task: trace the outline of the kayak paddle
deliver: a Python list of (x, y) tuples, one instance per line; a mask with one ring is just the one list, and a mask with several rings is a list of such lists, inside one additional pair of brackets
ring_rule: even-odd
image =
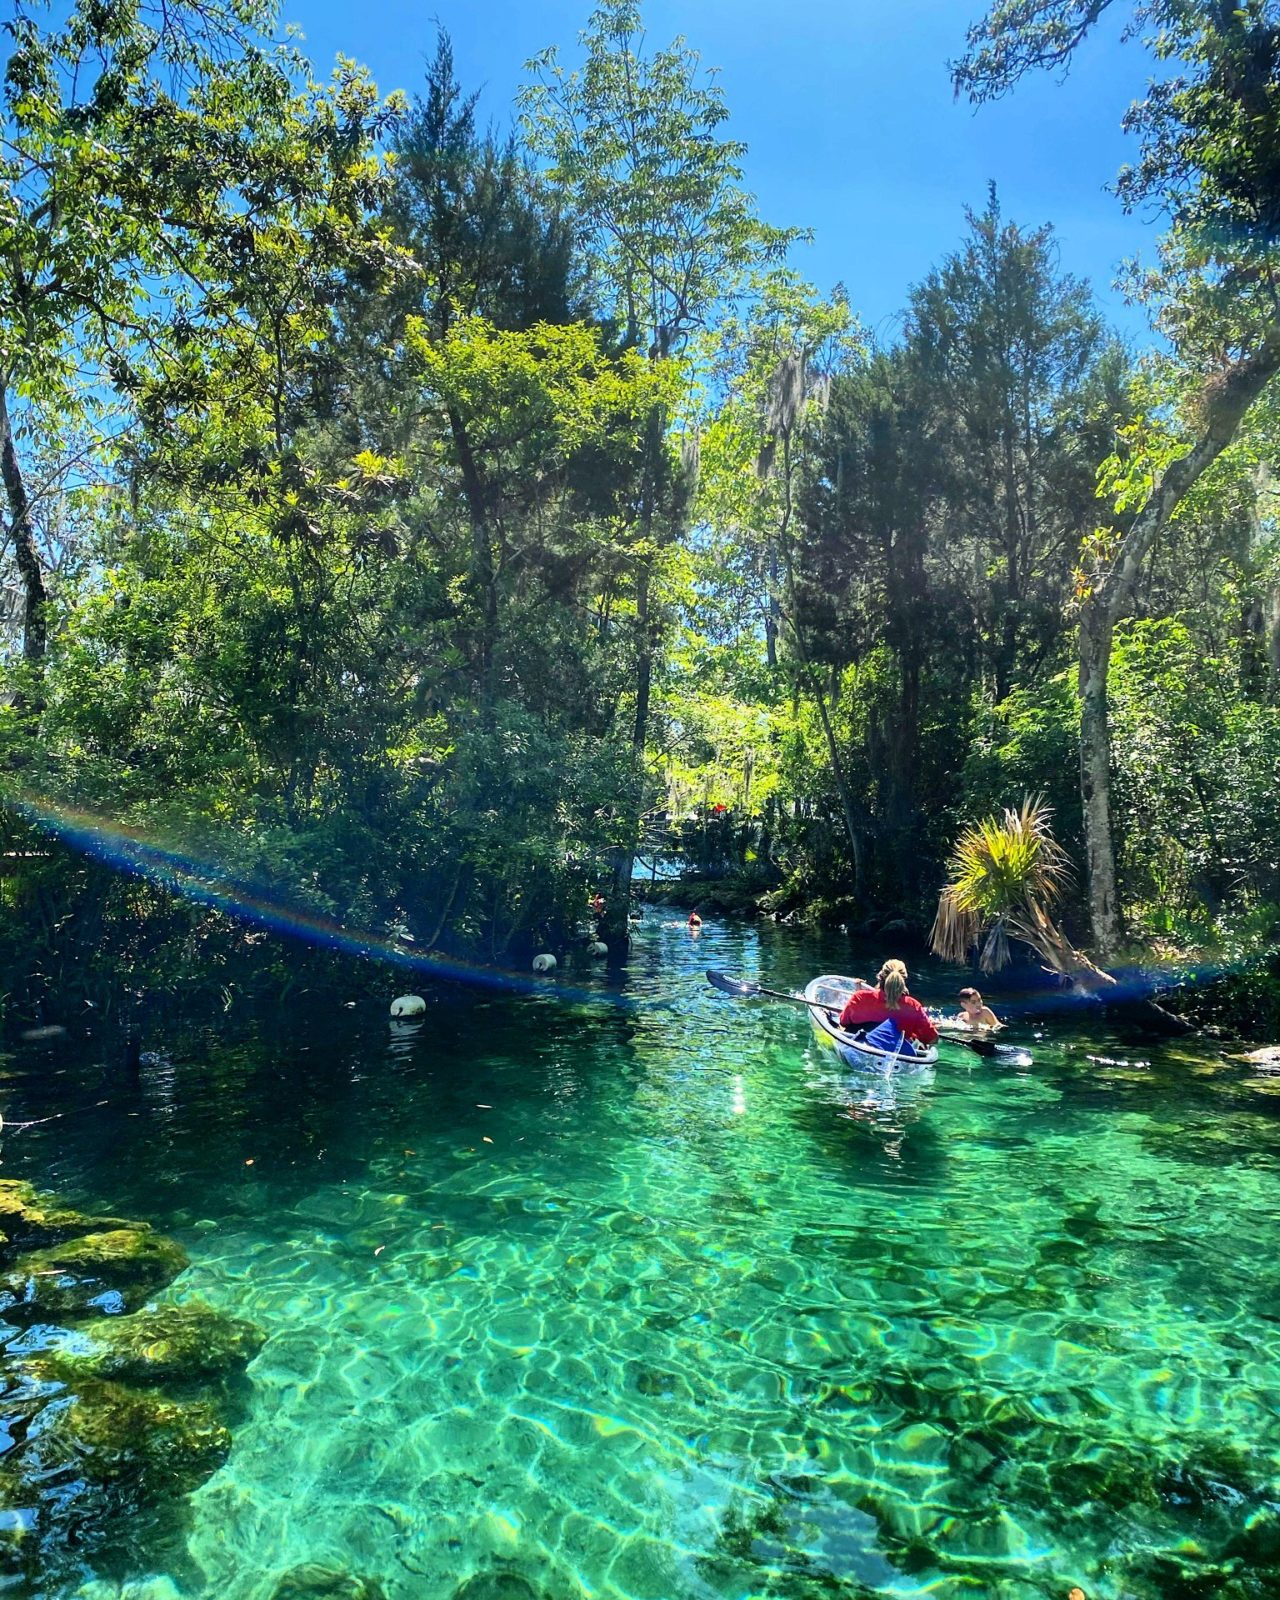
[[(734, 978), (722, 971), (708, 968), (706, 978), (713, 988), (736, 998), (767, 997), (811, 1008), (814, 1003), (801, 996), (771, 989), (749, 980)], [(1018, 1065), (1031, 1065), (1030, 1053), (1015, 1046), (1000, 1045), (989, 1039), (964, 1039), (940, 1032), (939, 1041), (959, 1046), (985, 1057), (996, 1057), (1010, 1061)], [(823, 1008), (830, 1013), (834, 1015), (834, 1008)]]
[(734, 979), (721, 970), (708, 969), (705, 974), (708, 981), (713, 987), (736, 998), (751, 998), (765, 996), (809, 1007), (813, 1004), (799, 995), (771, 989), (745, 979)]

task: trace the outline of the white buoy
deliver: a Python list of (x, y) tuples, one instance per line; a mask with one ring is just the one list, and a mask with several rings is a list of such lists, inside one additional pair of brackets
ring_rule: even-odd
[(608, 955), (608, 945), (604, 942), (599, 940), (595, 940), (588, 945), (589, 954), (594, 957), (604, 957)]
[(535, 973), (548, 973), (554, 971), (558, 965), (555, 955), (548, 953), (540, 953), (533, 958), (532, 969)]
[(395, 1018), (401, 1018), (421, 1016), (425, 1013), (426, 1005), (425, 1000), (419, 995), (405, 995), (395, 998), (391, 1004), (390, 1011), (391, 1016)]

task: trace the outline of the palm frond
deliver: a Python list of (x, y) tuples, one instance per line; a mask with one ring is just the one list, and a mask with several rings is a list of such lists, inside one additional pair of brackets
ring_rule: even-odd
[(963, 965), (980, 932), (980, 922), (973, 910), (963, 905), (959, 899), (948, 887), (940, 894), (937, 910), (930, 934), (930, 947), (944, 960)]
[(946, 961), (963, 962), (972, 948), (982, 940), (980, 963), (988, 972), (1008, 964), (1010, 932), (1042, 951), (1066, 944), (1047, 913), (1060, 899), (1070, 880), (1070, 860), (1052, 834), (1052, 809), (1041, 795), (1027, 795), (1019, 808), (1006, 808), (1000, 816), (990, 816), (964, 828), (953, 849), (931, 934), (931, 948)]
[(1008, 965), (1010, 960), (1010, 950), (1005, 921), (998, 920), (991, 925), (984, 940), (978, 964), (983, 972), (997, 971)]

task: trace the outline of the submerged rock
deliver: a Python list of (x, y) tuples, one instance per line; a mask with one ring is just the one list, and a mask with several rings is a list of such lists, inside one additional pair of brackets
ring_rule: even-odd
[(0, 1275), (0, 1314), (17, 1321), (75, 1319), (97, 1312), (113, 1313), (137, 1308), (155, 1290), (173, 1280), (189, 1264), (184, 1250), (175, 1242), (140, 1225), (87, 1234), (22, 1256)]
[(385, 1600), (383, 1588), (375, 1580), (354, 1575), (316, 1563), (308, 1563), (291, 1569), (279, 1581), (271, 1594), (271, 1600)]
[(72, 1469), (76, 1477), (98, 1486), (120, 1486), (131, 1499), (160, 1500), (192, 1491), (224, 1462), (232, 1438), (214, 1407), (205, 1402), (185, 1402), (103, 1381), (84, 1380), (69, 1404), (48, 1406), (33, 1427), (25, 1447), (5, 1466), (4, 1487), (11, 1492), (16, 1478), (22, 1504), (47, 1493), (62, 1469)]
[(1270, 1045), (1250, 1051), (1231, 1055), (1230, 1059), (1248, 1063), (1264, 1069), (1280, 1070), (1280, 1045)]
[(38, 1572), (73, 1547), (82, 1551), (118, 1537), (122, 1518), (175, 1505), (220, 1467), (228, 1455), (232, 1437), (215, 1409), (205, 1402), (184, 1403), (110, 1383), (85, 1382), (77, 1394), (50, 1400), (31, 1422), (25, 1438), (0, 1467), (0, 1524), (5, 1534), (2, 1565)]
[(17, 1267), (34, 1271), (55, 1269), (81, 1276), (110, 1277), (114, 1282), (144, 1283), (151, 1286), (171, 1280), (187, 1267), (188, 1260), (181, 1246), (174, 1241), (143, 1226), (129, 1225), (99, 1232), (95, 1231), (23, 1257)]
[(16, 1581), (25, 1584), (21, 1592), (45, 1592), (82, 1570), (86, 1554), (118, 1543), (125, 1520), (142, 1515), (154, 1533), (167, 1518), (182, 1518), (183, 1498), (221, 1466), (230, 1450), (231, 1436), (213, 1407), (203, 1402), (185, 1403), (115, 1384), (85, 1380), (75, 1395), (44, 1393), (19, 1440), (0, 1466), (0, 1588)]
[(0, 1179), (0, 1235), (9, 1246), (19, 1249), (37, 1248), (55, 1244), (89, 1233), (118, 1228), (133, 1228), (149, 1232), (146, 1226), (111, 1217), (94, 1216), (58, 1206), (39, 1194), (30, 1183), (14, 1179)]
[(253, 1323), (225, 1315), (200, 1301), (149, 1308), (131, 1315), (96, 1319), (79, 1330), (90, 1347), (54, 1351), (42, 1365), (73, 1382), (84, 1376), (145, 1384), (183, 1382), (224, 1375), (243, 1368), (261, 1349), (265, 1336)]
[[(6, 1403), (0, 1426), (0, 1590), (18, 1586), (23, 1593), (66, 1592), (83, 1578), (86, 1560), (99, 1550), (120, 1548), (129, 1523), (140, 1518), (149, 1539), (179, 1537), (187, 1515), (186, 1496), (223, 1464), (232, 1443), (224, 1418), (207, 1394), (230, 1397), (223, 1380), (251, 1360), (264, 1341), (258, 1328), (198, 1303), (137, 1310), (189, 1264), (181, 1246), (143, 1223), (69, 1210), (23, 1181), (0, 1180), (0, 1319), (30, 1330), (8, 1341), (0, 1380)], [(314, 1590), (334, 1600), (384, 1600), (376, 1586)], [(202, 1397), (181, 1399), (154, 1387), (163, 1382)]]
[(530, 1581), (517, 1573), (499, 1571), (477, 1573), (462, 1583), (454, 1592), (452, 1600), (544, 1600)]

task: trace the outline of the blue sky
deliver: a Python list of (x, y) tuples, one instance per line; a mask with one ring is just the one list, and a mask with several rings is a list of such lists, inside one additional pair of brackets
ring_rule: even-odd
[[(1112, 285), (1123, 258), (1152, 254), (1159, 219), (1126, 217), (1106, 186), (1135, 149), (1119, 128), (1125, 108), (1144, 91), (1150, 61), (1138, 45), (1121, 45), (1117, 22), (1090, 41), (1066, 81), (1031, 78), (1005, 101), (975, 111), (953, 99), (945, 63), (962, 52), (966, 24), (979, 10), (979, 0), (788, 0), (647, 0), (646, 26), (655, 45), (681, 34), (716, 68), (732, 114), (730, 131), (749, 145), (745, 177), (768, 221), (813, 229), (815, 242), (796, 251), (795, 265), (824, 290), (841, 280), (868, 327), (891, 339), (907, 292), (962, 237), (964, 205), (982, 207), (989, 179), (996, 180), (1005, 216), (1025, 225), (1053, 223), (1064, 269), (1088, 278), (1112, 324), (1139, 346), (1149, 340), (1144, 312), (1126, 306)], [(381, 89), (419, 90), (438, 21), (453, 37), (458, 75), (466, 89), (482, 87), (481, 115), (508, 125), (526, 59), (551, 43), (572, 63), (591, 0), (367, 0), (284, 0), (284, 17), (302, 27), (311, 59), (326, 71), (339, 50), (369, 65)]]

